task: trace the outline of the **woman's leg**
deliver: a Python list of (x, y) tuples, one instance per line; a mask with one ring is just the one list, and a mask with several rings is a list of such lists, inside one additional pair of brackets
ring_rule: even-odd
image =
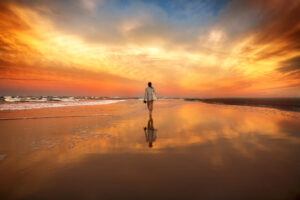
[(147, 106), (149, 111), (149, 115), (152, 116), (153, 105), (153, 101), (147, 101)]
[(151, 116), (152, 116), (153, 106), (153, 101), (150, 101), (149, 109), (150, 115)]

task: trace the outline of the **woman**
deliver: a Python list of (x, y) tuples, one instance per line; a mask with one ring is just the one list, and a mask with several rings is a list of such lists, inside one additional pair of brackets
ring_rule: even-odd
[(151, 118), (152, 114), (153, 106), (153, 101), (156, 100), (157, 100), (156, 94), (151, 82), (148, 82), (148, 86), (145, 90), (144, 104), (145, 103), (147, 103), (147, 106), (149, 111), (149, 115)]

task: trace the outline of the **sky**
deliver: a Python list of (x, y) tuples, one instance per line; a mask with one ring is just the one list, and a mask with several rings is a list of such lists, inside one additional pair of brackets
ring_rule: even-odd
[(159, 96), (170, 97), (197, 97), (201, 98), (222, 97), (300, 97), (300, 0), (294, 0), (163, 0), (63, 0), (0, 0), (0, 95), (22, 95), (111, 96), (130, 97), (143, 95), (147, 82), (151, 81)]

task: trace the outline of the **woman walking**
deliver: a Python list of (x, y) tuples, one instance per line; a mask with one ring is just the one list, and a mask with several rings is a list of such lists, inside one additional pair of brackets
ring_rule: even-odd
[(153, 103), (156, 99), (157, 100), (156, 94), (151, 82), (148, 82), (148, 86), (145, 90), (144, 104), (145, 103), (147, 103), (147, 105), (149, 112), (149, 116), (152, 117)]

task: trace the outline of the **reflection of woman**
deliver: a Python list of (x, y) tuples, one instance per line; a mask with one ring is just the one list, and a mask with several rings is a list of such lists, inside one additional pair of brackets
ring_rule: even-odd
[(144, 127), (145, 134), (146, 140), (146, 142), (149, 142), (149, 146), (150, 148), (152, 147), (152, 143), (156, 140), (156, 135), (157, 129), (154, 129), (153, 124), (153, 120), (151, 116), (148, 121), (148, 123), (147, 127)]
[(156, 94), (151, 82), (148, 82), (148, 86), (145, 90), (144, 104), (145, 103), (147, 103), (147, 105), (149, 112), (149, 116), (152, 116), (153, 105), (153, 101), (156, 100), (157, 100)]

